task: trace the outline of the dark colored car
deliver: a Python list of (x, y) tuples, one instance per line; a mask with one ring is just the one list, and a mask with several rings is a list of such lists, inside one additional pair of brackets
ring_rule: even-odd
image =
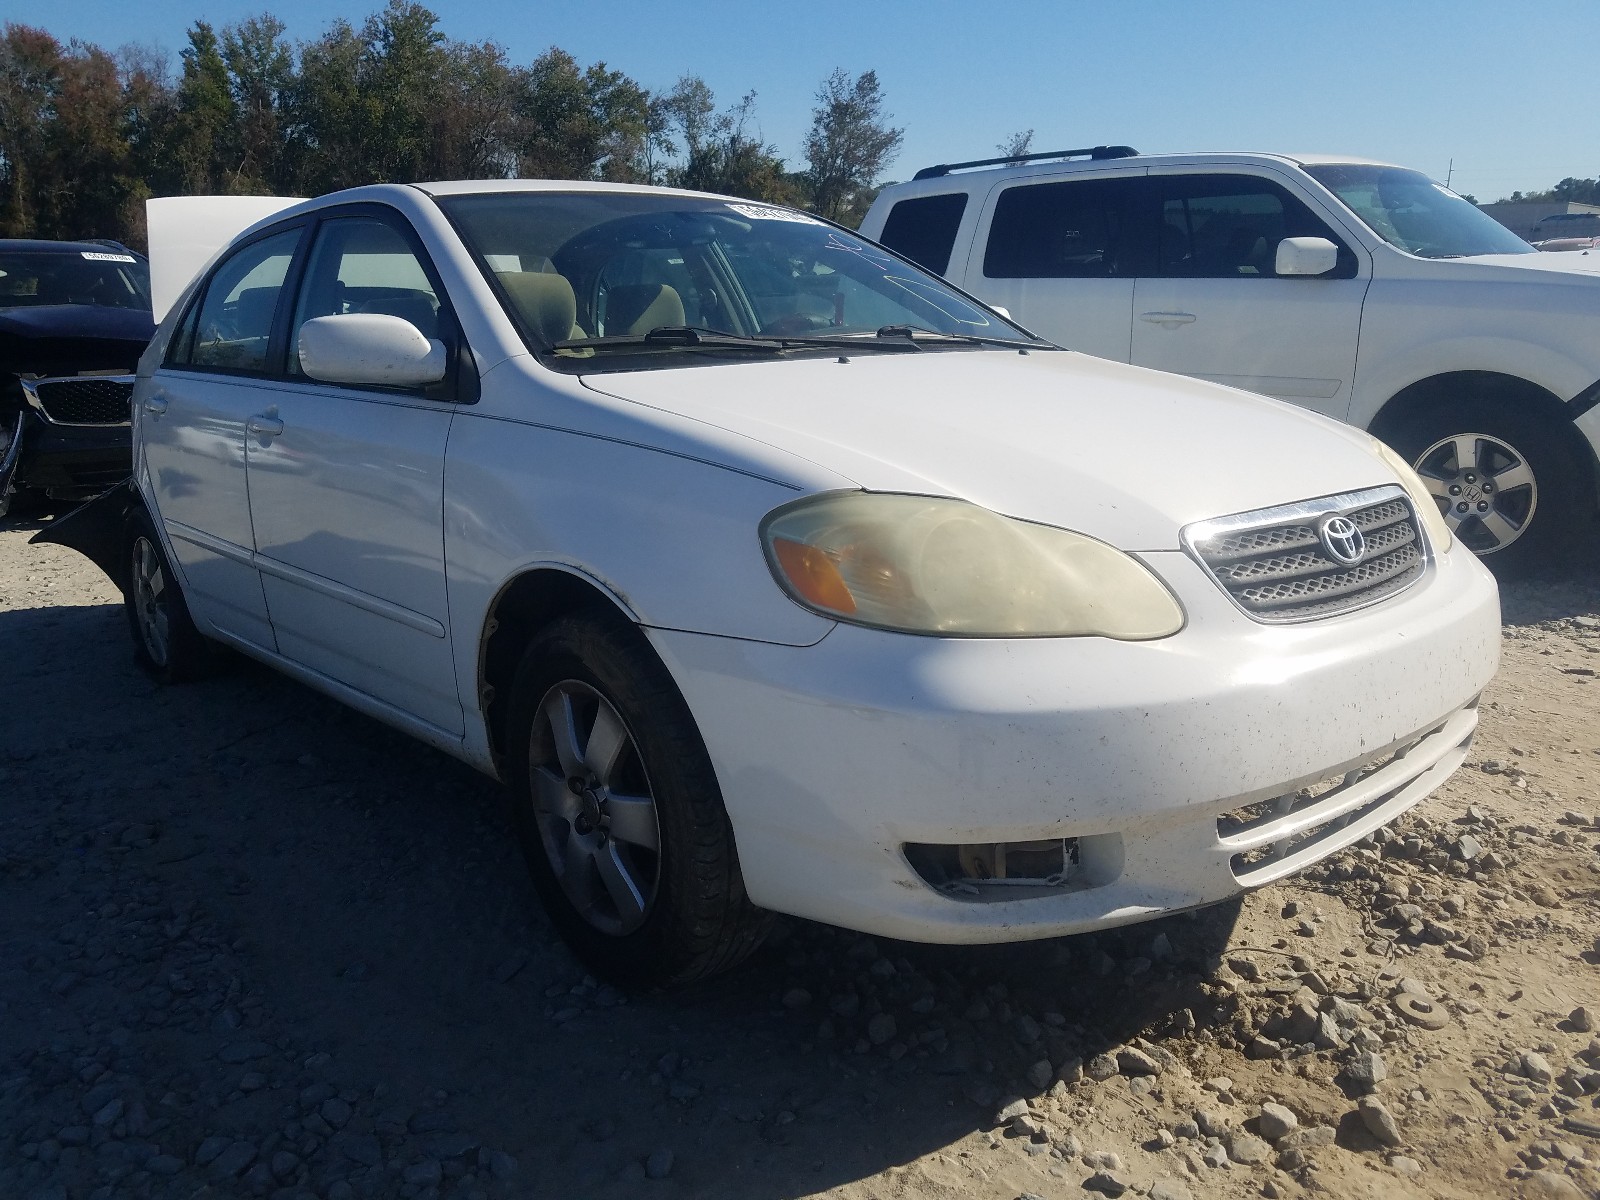
[(131, 468), (130, 403), (136, 362), (154, 332), (148, 266), (144, 258), (119, 243), (0, 240), (0, 516), (18, 493), (40, 493), (54, 500), (86, 499), (128, 476)]

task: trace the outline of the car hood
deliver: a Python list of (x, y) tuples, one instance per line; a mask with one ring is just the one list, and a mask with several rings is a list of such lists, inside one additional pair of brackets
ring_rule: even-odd
[(927, 351), (868, 355), (585, 376), (586, 386), (614, 397), (686, 416), (796, 454), (866, 489), (957, 496), (1011, 516), (1073, 529), (1130, 550), (1176, 549), (1179, 528), (1193, 521), (1395, 481), (1359, 432), (1306, 411), (1231, 389), (1069, 352)]
[(1600, 251), (1564, 251), (1530, 254), (1480, 255), (1454, 261), (1459, 261), (1496, 267), (1504, 267), (1541, 272), (1559, 273), (1600, 274)]
[(48, 305), (0, 309), (0, 371), (43, 375), (76, 374), (85, 371), (122, 370), (131, 372), (155, 328), (150, 312), (88, 305)]

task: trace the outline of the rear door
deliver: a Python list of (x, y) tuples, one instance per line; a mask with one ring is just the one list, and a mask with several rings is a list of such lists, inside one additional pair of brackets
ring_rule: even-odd
[(964, 287), (990, 304), (1003, 307), (1029, 329), (1063, 346), (1115, 361), (1129, 362), (1134, 281), (1150, 249), (1131, 204), (1132, 190), (1144, 176), (1145, 168), (1124, 168), (1053, 177), (1026, 177), (1001, 185), (988, 197), (964, 280)]
[(445, 450), (454, 404), (449, 386), (415, 389), (346, 386), (312, 380), (301, 371), (295, 347), (299, 325), (314, 317), (360, 312), (400, 316), (429, 336), (454, 344), (459, 335), (435, 275), (407, 222), (389, 209), (370, 208), (338, 212), (319, 222), (287, 333), (284, 375), (254, 411), (248, 446), (249, 499), (262, 582), (280, 654), (455, 736), (464, 729), (450, 646), (443, 551), (443, 475)]
[(134, 415), (141, 458), (136, 469), (149, 488), (173, 554), (183, 574), (187, 603), (200, 623), (265, 648), (274, 646), (265, 600), (253, 559), (254, 539), (245, 468), (247, 419), (260, 408), (287, 322), (284, 285), (307, 228), (303, 222), (267, 231), (229, 253), (194, 298)]
[[(1131, 360), (1138, 365), (1194, 376), (1280, 398), (1342, 419), (1349, 407), (1363, 302), (1371, 275), (1364, 256), (1282, 185), (1255, 174), (1206, 171), (1151, 174), (1145, 182), (1158, 229), (1156, 262), (1136, 283)], [(1278, 242), (1292, 236), (1325, 237), (1339, 247), (1339, 265), (1325, 277), (1278, 277), (1274, 268)]]

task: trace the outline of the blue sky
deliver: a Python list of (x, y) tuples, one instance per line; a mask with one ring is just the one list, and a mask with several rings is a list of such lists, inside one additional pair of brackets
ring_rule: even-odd
[[(894, 123), (905, 128), (904, 148), (888, 177), (903, 178), (929, 163), (988, 156), (1008, 133), (1032, 127), (1035, 150), (1124, 142), (1146, 151), (1237, 149), (1351, 153), (1412, 165), (1442, 180), (1454, 159), (1453, 186), (1482, 200), (1600, 173), (1600, 129), (1592, 115), (1592, 83), (1600, 40), (1598, 0), (1544, 0), (1528, 5), (1486, 0), (1180, 0), (980, 3), (931, 0), (844, 5), (715, 0), (592, 0), (571, 4), (483, 0), (459, 5), (435, 1), (443, 29), (457, 40), (496, 40), (523, 63), (556, 44), (586, 64), (600, 59), (658, 90), (686, 72), (702, 75), (725, 106), (754, 88), (759, 131), (796, 168), (817, 85), (832, 69), (877, 70)], [(297, 39), (317, 36), (338, 15), (358, 21), (382, 6), (375, 0), (0, 0), (0, 18), (42, 26), (61, 39), (80, 38), (111, 47), (134, 41), (166, 48), (175, 66), (187, 26), (199, 17), (220, 25), (264, 10), (276, 13)]]

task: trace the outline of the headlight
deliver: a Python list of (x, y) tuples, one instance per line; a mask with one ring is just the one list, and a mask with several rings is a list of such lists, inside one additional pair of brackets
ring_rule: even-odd
[(1435, 497), (1431, 494), (1416, 471), (1396, 452), (1380, 440), (1373, 438), (1373, 445), (1380, 458), (1395, 472), (1428, 532), (1436, 553), (1445, 553), (1452, 549), (1454, 542), (1453, 536)]
[(1183, 612), (1162, 583), (1136, 559), (1104, 543), (1073, 532), (1007, 518), (965, 501), (898, 494), (839, 492), (802, 500), (773, 511), (761, 524), (762, 541), (773, 576), (800, 605), (836, 620), (904, 632), (974, 637), (1104, 636), (1125, 641), (1166, 637), (1183, 627)]

